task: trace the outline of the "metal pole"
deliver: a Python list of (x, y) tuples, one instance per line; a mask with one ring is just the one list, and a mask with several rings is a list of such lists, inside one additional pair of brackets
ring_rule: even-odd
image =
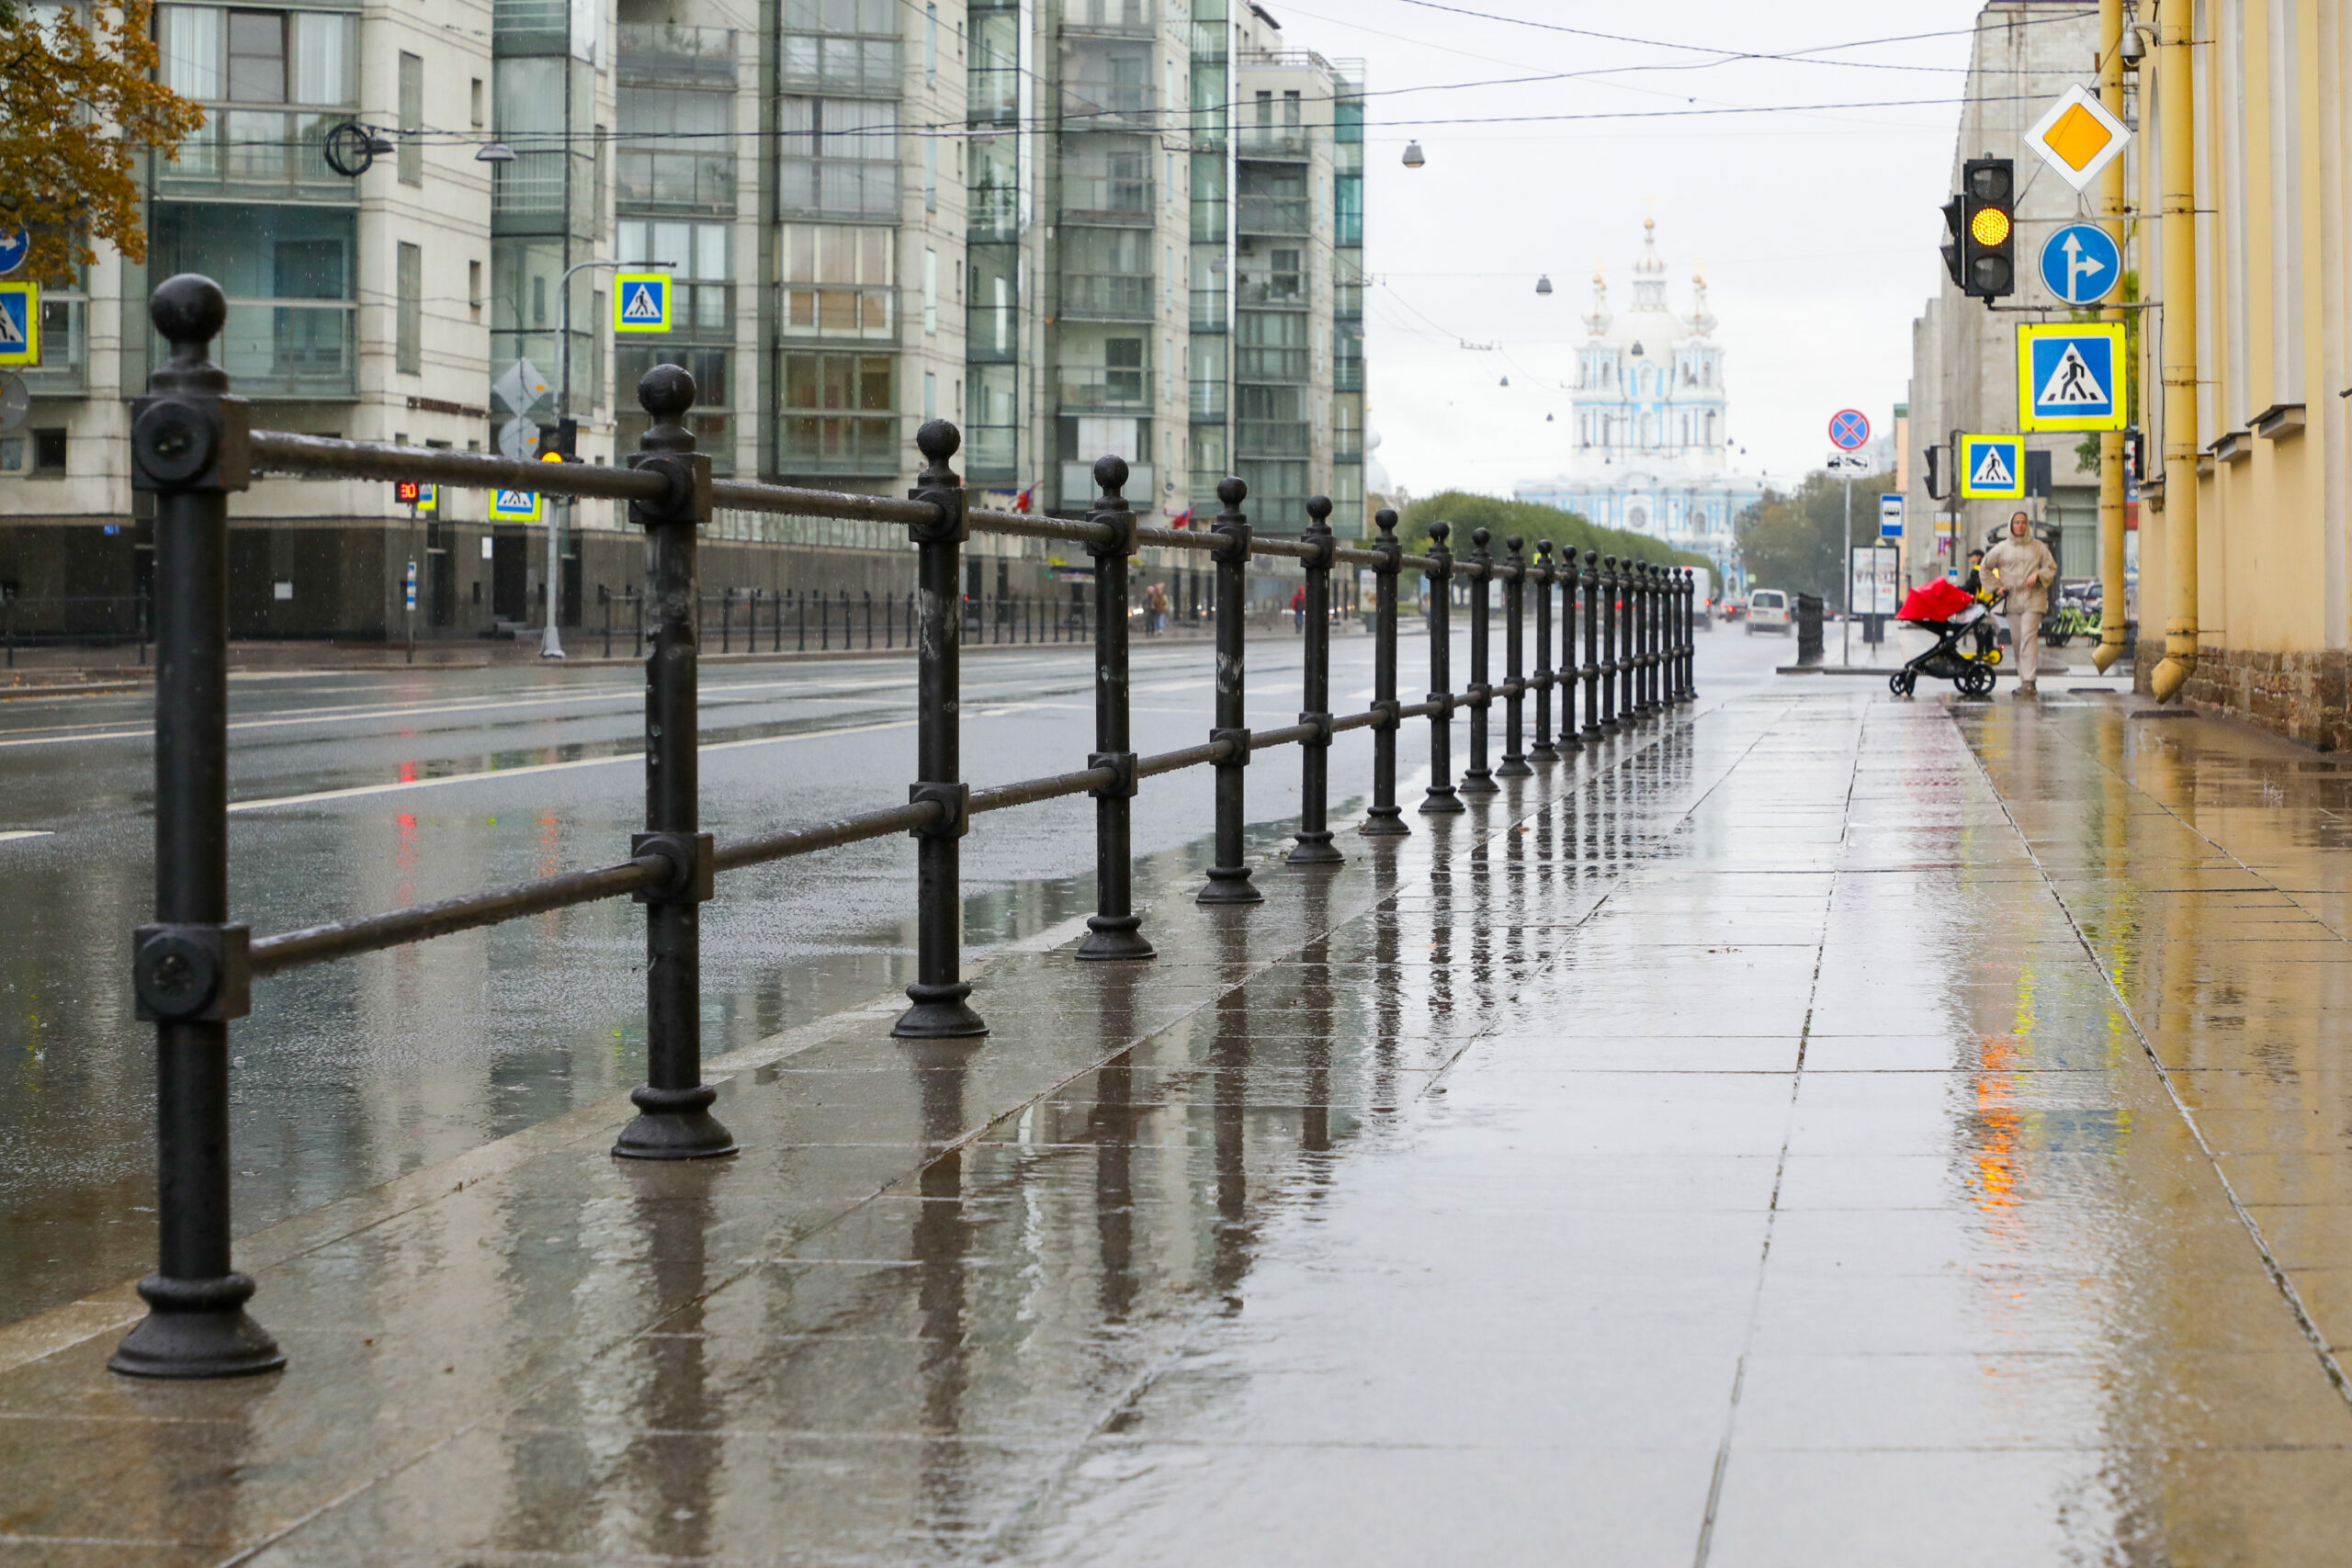
[(1473, 548), (1466, 559), (1471, 584), (1470, 615), (1470, 679), (1467, 690), (1470, 713), (1468, 759), (1459, 787), (1464, 795), (1498, 793), (1488, 761), (1488, 716), (1492, 695), (1489, 652), (1489, 584), (1495, 570), (1487, 547), (1491, 536), (1488, 529), (1476, 527), (1471, 536)]
[(1630, 728), (1637, 716), (1635, 680), (1638, 644), (1636, 638), (1639, 575), (1637, 563), (1630, 558), (1621, 561), (1617, 592), (1620, 603), (1618, 661), (1619, 715), (1621, 727)]
[(1374, 514), (1380, 532), (1374, 547), (1381, 558), (1374, 568), (1375, 578), (1374, 638), (1375, 670), (1374, 707), (1387, 716), (1374, 730), (1373, 800), (1360, 832), (1368, 837), (1405, 836), (1409, 833), (1396, 798), (1397, 739), (1401, 722), (1397, 694), (1397, 598), (1402, 550), (1394, 531), (1398, 517), (1393, 509), (1383, 508)]
[(1559, 570), (1561, 628), (1558, 676), (1560, 700), (1557, 750), (1564, 756), (1580, 744), (1577, 717), (1580, 672), (1577, 657), (1578, 601), (1581, 579), (1580, 558), (1572, 547), (1563, 550)]
[(646, 831), (631, 837), (631, 856), (656, 854), (670, 862), (672, 875), (635, 897), (647, 908), (648, 1080), (629, 1096), (640, 1112), (621, 1134), (611, 1152), (620, 1157), (669, 1160), (719, 1156), (738, 1152), (733, 1135), (709, 1112), (718, 1092), (701, 1081), (698, 906), (714, 896), (715, 863), (712, 836), (698, 830), (698, 768), (696, 532), (712, 515), (710, 462), (683, 422), (696, 395), (693, 377), (680, 366), (660, 365), (647, 371), (638, 383), (638, 400), (650, 420), (628, 467), (663, 474), (671, 493), (659, 502), (631, 502), (630, 518), (648, 534), (648, 594), (654, 602), (653, 644), (646, 664)]
[(1298, 723), (1316, 726), (1319, 733), (1301, 745), (1301, 822), (1287, 863), (1294, 865), (1341, 864), (1346, 857), (1334, 846), (1328, 824), (1329, 762), (1333, 735), (1329, 700), (1330, 581), (1337, 543), (1328, 521), (1333, 506), (1328, 497), (1317, 495), (1306, 502), (1310, 520), (1303, 540), (1317, 552), (1306, 559), (1303, 703)]
[(1684, 652), (1681, 696), (1686, 703), (1695, 700), (1697, 693), (1695, 683), (1695, 661), (1696, 641), (1695, 601), (1696, 582), (1695, 575), (1686, 570), (1682, 592), (1683, 600)]
[(229, 1022), (249, 1011), (248, 931), (228, 919), (227, 493), (247, 488), (248, 409), (205, 351), (226, 320), (226, 298), (209, 279), (184, 274), (163, 282), (151, 298), (150, 317), (173, 351), (133, 407), (133, 486), (155, 496), (154, 563), (157, 605), (154, 846), (156, 920), (133, 931), (136, 1017), (157, 1024), (158, 1268), (137, 1286), (150, 1312), (122, 1340), (107, 1364), (119, 1373), (165, 1378), (208, 1378), (266, 1372), (286, 1363), (278, 1346), (244, 1311), (254, 1283), (232, 1267)]
[(1132, 801), (1138, 788), (1130, 730), (1129, 698), (1131, 669), (1128, 618), (1122, 613), (1127, 595), (1127, 562), (1136, 551), (1136, 519), (1121, 491), (1130, 477), (1127, 463), (1109, 455), (1095, 462), (1094, 476), (1102, 493), (1090, 521), (1112, 530), (1108, 539), (1090, 541), (1086, 547), (1095, 564), (1094, 587), (1099, 607), (1095, 677), (1095, 750), (1088, 758), (1089, 768), (1110, 767), (1115, 775), (1113, 784), (1090, 791), (1096, 802), (1097, 912), (1088, 919), (1089, 934), (1076, 953), (1077, 959), (1095, 961), (1151, 959), (1156, 950), (1139, 933), (1140, 917), (1133, 910)]
[(1601, 731), (1613, 734), (1619, 728), (1618, 699), (1621, 647), (1618, 561), (1614, 556), (1603, 556), (1596, 584), (1602, 619), (1601, 644), (1609, 657), (1600, 664), (1601, 701), (1599, 721)]
[(1466, 810), (1451, 778), (1451, 716), (1454, 705), (1450, 684), (1450, 602), (1453, 557), (1445, 543), (1451, 525), (1439, 521), (1430, 525), (1430, 545), (1427, 552), (1434, 563), (1423, 571), (1429, 589), (1430, 688), (1425, 700), (1440, 706), (1430, 716), (1430, 780), (1419, 809), (1424, 814), (1453, 814)]
[[(1247, 485), (1236, 476), (1220, 480), (1216, 491), (1223, 505), (1213, 529), (1221, 540), (1216, 557), (1219, 590), (1216, 630), (1216, 723), (1210, 740), (1227, 744), (1227, 753), (1216, 764), (1215, 863), (1197, 900), (1205, 904), (1249, 904), (1263, 901), (1244, 859), (1244, 771), (1250, 759), (1244, 692), (1244, 619), (1247, 610), (1247, 564), (1250, 557), (1250, 529), (1240, 504), (1247, 497)], [(1099, 604), (1099, 616), (1124, 616), (1124, 604)]]
[(1634, 711), (1645, 718), (1656, 712), (1653, 675), (1655, 671), (1656, 605), (1653, 593), (1657, 568), (1645, 561), (1637, 564), (1633, 596), (1634, 610)]
[(1523, 536), (1510, 536), (1505, 538), (1508, 558), (1503, 568), (1506, 652), (1506, 717), (1503, 753), (1498, 777), (1529, 777), (1533, 772), (1521, 749), (1523, 737), (1525, 681), (1524, 650), (1525, 591), (1529, 567), (1523, 552)]
[(910, 787), (910, 802), (935, 802), (942, 810), (937, 822), (914, 831), (918, 848), (917, 981), (905, 988), (912, 1005), (899, 1018), (892, 1033), (899, 1038), (967, 1038), (988, 1033), (988, 1025), (967, 1003), (972, 987), (960, 977), (961, 897), (960, 840), (969, 829), (968, 787), (960, 778), (959, 705), (961, 620), (959, 604), (962, 546), (967, 536), (962, 479), (948, 465), (962, 442), (958, 429), (946, 420), (933, 420), (921, 426), (916, 442), (927, 463), (910, 496), (938, 508), (933, 522), (909, 525), (918, 550), (918, 781)]
[(1854, 584), (1851, 507), (1852, 480), (1849, 471), (1844, 482), (1844, 539), (1845, 613), (1841, 622), (1841, 663), (1850, 666), (1850, 637), (1854, 609), (1853, 593)]
[(1600, 592), (1599, 574), (1600, 552), (1596, 549), (1587, 549), (1579, 582), (1585, 596), (1583, 661), (1581, 671), (1585, 691), (1585, 716), (1580, 737), (1587, 743), (1601, 738), (1600, 685), (1600, 672), (1598, 658)]
[(1558, 756), (1552, 736), (1553, 689), (1555, 682), (1552, 641), (1552, 590), (1557, 578), (1553, 560), (1554, 542), (1544, 538), (1537, 542), (1537, 561), (1533, 572), (1535, 583), (1533, 634), (1535, 652), (1534, 692), (1534, 738), (1528, 755), (1534, 761), (1555, 761)]

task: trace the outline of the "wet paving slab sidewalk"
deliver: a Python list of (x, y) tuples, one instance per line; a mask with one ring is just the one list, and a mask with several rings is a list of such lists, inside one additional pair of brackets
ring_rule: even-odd
[(240, 1254), (291, 1366), (275, 1378), (197, 1387), (113, 1379), (102, 1361), (136, 1307), (128, 1287), (0, 1329), (0, 1563), (1012, 1562), (2310, 1563), (2339, 1562), (2352, 1489), (2352, 1416), (2332, 1347), (2352, 1329), (2352, 1076), (2336, 1059), (2334, 1020), (2352, 998), (2352, 771), (2218, 723), (2136, 724), (2116, 701), (1951, 707), (1794, 683), (1613, 739), (1388, 846), (1352, 838), (1338, 873), (1260, 866), (1262, 908), (1149, 909), (1156, 964), (1089, 967), (1042, 943), (988, 964), (976, 998), (997, 1032), (979, 1047), (894, 1043), (887, 999), (716, 1063), (741, 1159), (662, 1169), (607, 1158), (621, 1106), (594, 1106), (244, 1239)]

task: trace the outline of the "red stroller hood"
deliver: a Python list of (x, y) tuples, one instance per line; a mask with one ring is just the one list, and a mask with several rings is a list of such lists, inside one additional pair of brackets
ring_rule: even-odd
[(1948, 579), (1938, 577), (1912, 591), (1904, 601), (1897, 618), (1908, 622), (1941, 623), (1948, 621), (1974, 603), (1973, 597)]

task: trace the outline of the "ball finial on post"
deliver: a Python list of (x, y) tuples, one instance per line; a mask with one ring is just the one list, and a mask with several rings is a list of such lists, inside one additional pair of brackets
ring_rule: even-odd
[(1095, 460), (1092, 474), (1098, 488), (1105, 498), (1119, 498), (1130, 476), (1129, 465), (1125, 459), (1115, 455), (1108, 455)]
[(1227, 510), (1237, 510), (1248, 497), (1248, 488), (1245, 481), (1237, 477), (1229, 476), (1217, 482), (1216, 494)]

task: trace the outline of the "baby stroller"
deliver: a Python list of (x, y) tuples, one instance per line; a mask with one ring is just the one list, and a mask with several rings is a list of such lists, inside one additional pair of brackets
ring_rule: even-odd
[[(1973, 697), (1990, 697), (1995, 685), (1995, 668), (2002, 659), (1998, 648), (1977, 641), (1989, 612), (1984, 604), (1946, 579), (1938, 578), (1908, 594), (1897, 618), (1929, 630), (1937, 636), (1934, 646), (1914, 658), (1889, 677), (1890, 689), (1898, 696), (1911, 696), (1921, 674), (1952, 681), (1962, 694)], [(1962, 641), (1978, 642), (1978, 646), (1963, 652)]]

